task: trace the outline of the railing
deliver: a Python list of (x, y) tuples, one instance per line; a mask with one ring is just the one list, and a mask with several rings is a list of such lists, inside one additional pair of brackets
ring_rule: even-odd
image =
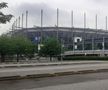
[(108, 54), (108, 50), (83, 50), (85, 51), (80, 50), (82, 51), (78, 50), (76, 51), (68, 51), (64, 52), (64, 55), (68, 55), (81, 54), (87, 55), (88, 54), (94, 54), (105, 55), (106, 54), (107, 55)]

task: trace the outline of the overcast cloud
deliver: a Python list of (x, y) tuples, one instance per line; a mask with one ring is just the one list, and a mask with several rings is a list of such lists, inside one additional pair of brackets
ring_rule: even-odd
[(40, 24), (40, 10), (43, 9), (44, 11), (44, 26), (52, 26), (56, 25), (56, 9), (59, 8), (59, 25), (62, 26), (70, 26), (71, 24), (71, 16), (70, 18), (71, 10), (75, 11), (74, 12), (74, 27), (83, 27), (83, 15), (85, 11), (87, 15), (87, 28), (95, 28), (95, 15), (98, 14), (98, 28), (101, 29), (105, 29), (105, 16), (107, 16), (108, 14), (108, 0), (0, 0), (0, 2), (4, 1), (8, 3), (9, 7), (9, 8), (4, 10), (5, 13), (12, 13), (15, 17), (10, 21), (12, 22), (5, 24), (7, 25), (0, 25), (0, 34), (4, 32), (8, 31), (15, 19), (19, 17), (23, 12), (24, 14), (27, 9), (29, 12), (29, 19), (28, 17), (29, 23), (29, 27), (35, 26), (39, 26)]

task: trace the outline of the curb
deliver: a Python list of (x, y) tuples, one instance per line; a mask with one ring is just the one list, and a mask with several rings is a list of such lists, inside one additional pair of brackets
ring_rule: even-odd
[(88, 70), (74, 71), (63, 72), (51, 73), (39, 74), (35, 74), (23, 76), (17, 75), (19, 76), (14, 76), (4, 77), (0, 77), (0, 81), (13, 80), (18, 80), (25, 79), (38, 78), (43, 78), (52, 77), (61, 76), (72, 75), (85, 74), (95, 73), (108, 72), (108, 69), (99, 69), (95, 70)]

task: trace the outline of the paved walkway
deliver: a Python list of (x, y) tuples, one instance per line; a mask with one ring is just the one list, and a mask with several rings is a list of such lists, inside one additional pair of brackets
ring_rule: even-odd
[[(30, 64), (33, 65), (41, 65), (37, 67), (34, 66), (30, 67), (32, 66), (28, 67), (21, 67), (5, 68), (0, 68), (0, 77), (4, 77), (17, 76), (23, 76), (32, 75), (36, 74), (35, 75), (41, 74), (45, 75), (43, 74), (53, 74), (63, 72), (70, 72), (74, 71), (75, 72), (87, 70), (91, 70), (104, 69), (108, 69), (108, 62), (94, 61), (93, 62), (91, 61), (87, 62), (89, 61), (82, 61), (78, 62), (64, 62), (48, 63), (44, 63)], [(4, 66), (8, 66), (6, 64), (4, 65), (0, 65), (4, 67)], [(17, 64), (19, 65), (17, 66), (23, 65), (21, 64)], [(27, 64), (23, 64), (24, 65), (29, 65)], [(42, 65), (46, 65), (47, 66), (42, 66)], [(14, 64), (9, 65), (11, 66)]]
[(71, 65), (84, 64), (97, 64), (108, 63), (107, 61), (93, 61), (87, 60), (89, 61), (64, 61), (54, 62), (50, 62), (40, 63), (42, 62), (34, 63), (14, 63), (16, 64), (12, 63), (7, 63), (9, 64), (5, 63), (1, 63), (0, 65), (0, 68), (10, 68), (14, 67), (12, 68), (17, 67), (28, 67), (41, 66), (47, 66), (60, 65)]

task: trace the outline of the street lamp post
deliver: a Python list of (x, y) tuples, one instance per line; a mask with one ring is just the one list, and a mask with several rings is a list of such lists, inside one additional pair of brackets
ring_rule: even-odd
[(63, 56), (62, 52), (63, 48), (62, 50), (63, 47), (63, 43), (61, 38), (61, 56), (60, 60), (63, 61)]

